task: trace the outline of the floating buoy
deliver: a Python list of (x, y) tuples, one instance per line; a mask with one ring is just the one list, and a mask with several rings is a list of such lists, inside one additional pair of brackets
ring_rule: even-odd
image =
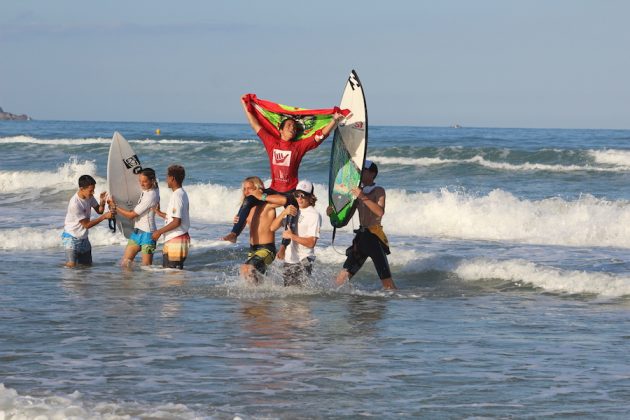
[(155, 130), (155, 134), (159, 136), (161, 134), (161, 130), (159, 128)]

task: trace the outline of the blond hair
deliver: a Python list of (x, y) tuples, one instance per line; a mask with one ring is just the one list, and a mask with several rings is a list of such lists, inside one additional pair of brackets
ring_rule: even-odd
[[(255, 187), (255, 188), (259, 190), (263, 190), (264, 188), (264, 184), (262, 180), (259, 177), (255, 176), (251, 176), (246, 178), (245, 178), (242, 183), (243, 186), (246, 183), (252, 183)], [(244, 201), (246, 197), (244, 193), (242, 196), (241, 205)]]

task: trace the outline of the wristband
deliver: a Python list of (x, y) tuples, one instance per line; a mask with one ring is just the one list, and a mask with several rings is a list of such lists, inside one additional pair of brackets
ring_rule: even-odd
[(263, 193), (261, 197), (261, 201), (265, 202), (267, 198), (267, 193)]

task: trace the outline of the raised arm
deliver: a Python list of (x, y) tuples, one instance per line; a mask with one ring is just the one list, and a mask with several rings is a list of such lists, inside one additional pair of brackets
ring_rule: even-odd
[(99, 205), (98, 206), (94, 206), (93, 209), (99, 214), (103, 214), (105, 209), (105, 205), (107, 196), (107, 192), (102, 192), (100, 195)]
[(246, 104), (245, 97), (248, 95), (244, 95), (241, 99), (241, 102), (246, 116), (251, 126), (255, 133), (258, 133), (262, 127), (256, 117), (250, 110), (247, 103)]
[(321, 129), (321, 134), (320, 136), (316, 136), (315, 139), (318, 142), (320, 142), (327, 138), (331, 131), (333, 131), (336, 126), (341, 119), (344, 118), (343, 114), (337, 112), (333, 114), (333, 118), (326, 126)]
[(79, 222), (85, 229), (89, 229), (95, 226), (100, 223), (104, 220), (113, 218), (114, 214), (112, 211), (108, 211), (108, 212), (101, 214), (98, 218), (90, 220), (89, 218), (86, 218), (79, 221)]

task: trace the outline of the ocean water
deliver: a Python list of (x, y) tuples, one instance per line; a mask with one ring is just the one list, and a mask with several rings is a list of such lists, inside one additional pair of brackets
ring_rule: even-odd
[[(630, 406), (630, 130), (590, 130), (397, 127), (370, 127), (368, 158), (379, 163), (378, 183), (387, 189), (387, 207), (383, 223), (392, 243), (390, 262), (399, 291), (383, 292), (370, 261), (349, 285), (336, 289), (331, 283), (344, 261), (343, 252), (352, 239), (352, 225), (340, 230), (333, 244), (331, 227), (325, 222), (316, 252), (318, 257), (311, 282), (303, 288), (284, 288), (276, 265), (262, 286), (249, 286), (238, 278), (238, 267), (246, 255), (247, 234), (235, 246), (217, 239), (228, 232), (239, 201), (239, 182), (250, 174), (268, 178), (268, 163), (263, 147), (247, 125), (32, 121), (0, 123), (0, 418), (352, 418), (356, 417), (493, 418), (625, 418)], [(164, 175), (167, 165), (178, 162), (187, 168), (185, 188), (190, 196), (192, 249), (184, 271), (136, 267), (128, 273), (118, 267), (126, 240), (109, 232), (104, 223), (90, 230), (95, 265), (89, 269), (64, 269), (60, 240), (67, 202), (75, 191), (78, 176), (87, 173), (97, 178), (97, 193), (105, 189), (107, 154), (113, 131), (120, 131), (131, 143), (144, 165), (158, 170), (163, 204), (169, 200)], [(326, 209), (329, 141), (305, 157), (299, 174), (315, 183), (318, 211)]]

